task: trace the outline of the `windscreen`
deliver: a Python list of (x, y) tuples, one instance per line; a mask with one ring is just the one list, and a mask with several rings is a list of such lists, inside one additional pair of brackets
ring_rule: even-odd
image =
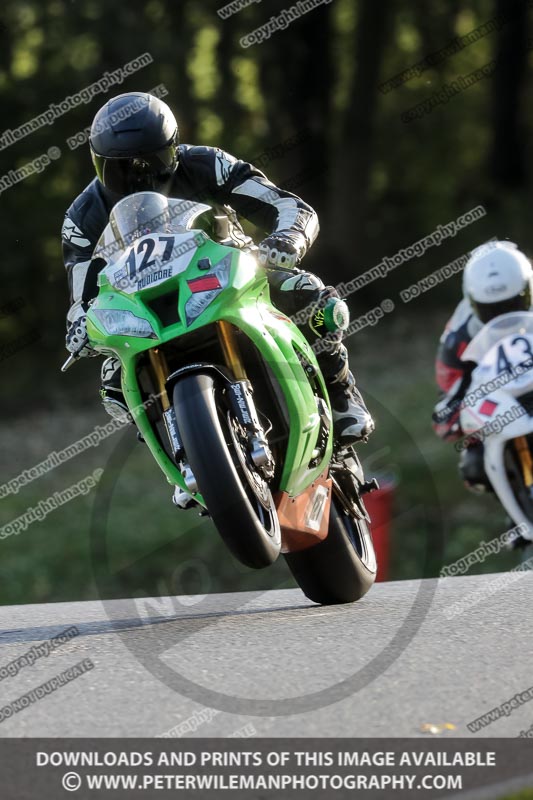
[(485, 325), (482, 329), (473, 339), (465, 350), (461, 357), (463, 361), (471, 361), (476, 363), (480, 363), (486, 353), (497, 343), (507, 336), (514, 334), (520, 335), (529, 334), (533, 334), (533, 312), (512, 312), (496, 317)]
[(170, 198), (155, 192), (140, 192), (126, 197), (119, 201), (111, 211), (108, 224), (101, 237), (94, 252), (94, 257), (101, 257), (111, 262), (113, 254), (119, 254), (144, 235), (152, 233), (183, 233), (190, 229), (195, 219), (204, 212), (210, 209), (210, 206), (192, 201)]

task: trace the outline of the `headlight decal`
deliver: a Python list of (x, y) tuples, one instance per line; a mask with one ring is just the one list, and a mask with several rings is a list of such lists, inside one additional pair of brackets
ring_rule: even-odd
[(138, 317), (128, 310), (114, 309), (93, 309), (93, 313), (108, 335), (114, 335), (129, 336), (143, 338), (158, 338), (150, 323), (145, 319)]
[(186, 324), (190, 325), (224, 289), (228, 286), (230, 270), (231, 266), (232, 254), (228, 254), (220, 261), (207, 273), (198, 278), (186, 281), (193, 294), (187, 301), (185, 305), (185, 310)]

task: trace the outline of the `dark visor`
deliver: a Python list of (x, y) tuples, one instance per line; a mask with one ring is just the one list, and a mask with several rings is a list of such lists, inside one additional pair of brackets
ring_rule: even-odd
[(531, 294), (528, 288), (527, 290), (507, 300), (496, 303), (491, 303), (485, 304), (472, 301), (472, 305), (476, 314), (482, 323), (486, 323), (500, 315), (516, 311), (528, 310), (531, 303)]
[(133, 158), (114, 158), (106, 157), (93, 153), (93, 158), (97, 176), (106, 188), (115, 193), (123, 195), (145, 190), (159, 191), (163, 185), (172, 175), (175, 169), (177, 160), (177, 149), (175, 145), (169, 145), (153, 153)]

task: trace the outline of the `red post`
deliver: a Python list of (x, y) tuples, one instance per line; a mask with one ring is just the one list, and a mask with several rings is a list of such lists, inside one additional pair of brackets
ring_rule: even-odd
[(371, 521), (371, 530), (378, 564), (377, 581), (388, 581), (390, 562), (391, 532), (392, 510), (395, 486), (394, 482), (390, 480), (382, 480), (379, 489), (365, 495), (363, 499)]

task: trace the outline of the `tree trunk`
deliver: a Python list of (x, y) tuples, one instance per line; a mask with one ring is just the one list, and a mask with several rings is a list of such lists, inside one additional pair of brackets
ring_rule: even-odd
[(492, 108), (492, 122), (493, 134), (489, 168), (492, 178), (498, 186), (506, 188), (517, 188), (523, 186), (526, 182), (524, 144), (526, 140), (521, 117), (521, 103), (528, 56), (528, 38), (527, 34), (528, 12), (528, 0), (496, 0), (495, 11), (497, 16), (505, 14), (510, 15), (510, 20), (499, 30), (496, 54), (497, 66), (493, 75)]
[(373, 0), (361, 0), (359, 17), (355, 32), (356, 72), (348, 105), (342, 127), (341, 140), (337, 148), (336, 167), (330, 187), (331, 197), (330, 207), (333, 217), (328, 227), (333, 235), (331, 242), (332, 249), (337, 251), (335, 260), (342, 272), (353, 271), (353, 264), (346, 263), (345, 244), (349, 232), (350, 239), (358, 245), (364, 238), (370, 179), (373, 160), (373, 139), (377, 106), (380, 96), (377, 86), (380, 78), (380, 67), (391, 16), (391, 2), (387, 0), (377, 3)]

